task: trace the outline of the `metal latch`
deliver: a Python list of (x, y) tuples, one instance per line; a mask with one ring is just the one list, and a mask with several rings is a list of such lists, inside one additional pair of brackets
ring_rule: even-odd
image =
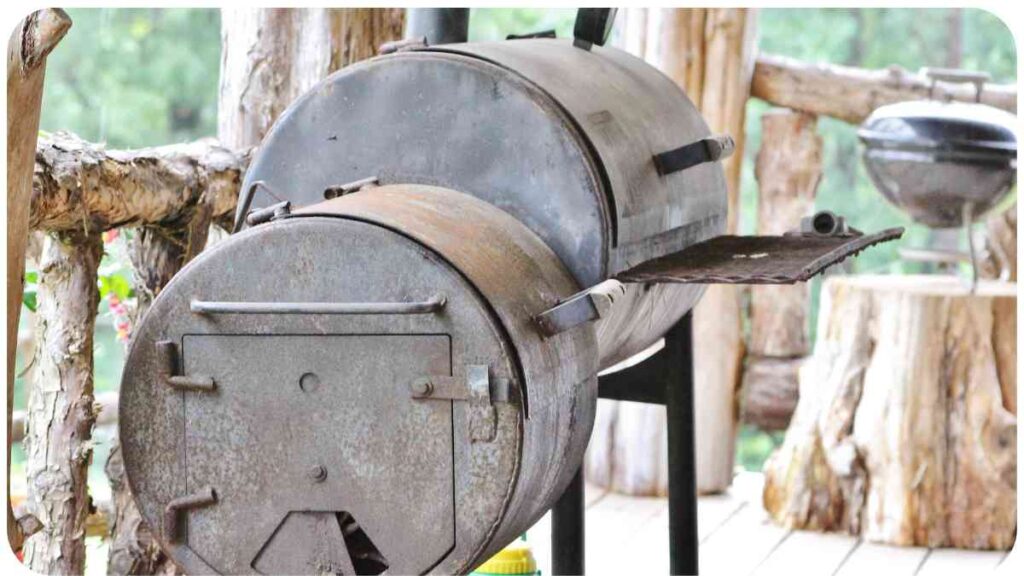
[(167, 541), (173, 543), (179, 541), (181, 535), (178, 529), (180, 512), (215, 504), (217, 500), (216, 493), (212, 487), (207, 486), (196, 493), (177, 498), (168, 503), (164, 511), (164, 535)]
[(410, 383), (410, 390), (413, 398), (419, 400), (467, 401), (469, 405), (471, 441), (492, 442), (496, 436), (497, 420), (494, 402), (510, 402), (511, 380), (506, 378), (490, 378), (488, 365), (467, 365), (465, 381), (451, 376), (425, 376), (417, 378)]
[(157, 356), (159, 364), (159, 377), (161, 381), (170, 386), (184, 390), (206, 392), (213, 391), (216, 386), (213, 376), (199, 375), (188, 376), (179, 374), (180, 367), (178, 347), (173, 341), (156, 341)]

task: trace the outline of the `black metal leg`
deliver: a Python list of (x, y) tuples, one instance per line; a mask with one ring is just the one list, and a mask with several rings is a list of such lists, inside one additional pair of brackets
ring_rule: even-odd
[(579, 470), (564, 493), (552, 509), (551, 549), (552, 553), (552, 573), (557, 576), (584, 575), (585, 539), (585, 505), (583, 471), (583, 465)]
[(665, 335), (665, 351), (673, 355), (667, 364), (666, 399), (668, 444), (669, 520), (669, 540), (670, 570), (672, 575), (696, 575), (698, 571), (697, 503), (696, 480), (692, 336), (692, 317), (689, 313)]

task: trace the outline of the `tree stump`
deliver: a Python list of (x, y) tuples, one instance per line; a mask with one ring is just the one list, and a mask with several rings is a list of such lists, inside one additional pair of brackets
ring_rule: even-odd
[(982, 549), (1009, 549), (1016, 534), (1016, 341), (1016, 283), (982, 281), (973, 295), (961, 279), (938, 276), (853, 276), (830, 278), (823, 287), (816, 347), (800, 373), (800, 400), (784, 442), (765, 465), (764, 507), (776, 521), (788, 527), (860, 533), (868, 540), (891, 544)]

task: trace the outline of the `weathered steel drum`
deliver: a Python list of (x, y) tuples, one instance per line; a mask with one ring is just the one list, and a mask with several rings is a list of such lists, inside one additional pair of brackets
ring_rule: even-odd
[[(238, 209), (254, 226), (214, 246), (185, 268), (162, 292), (135, 333), (122, 385), (120, 419), (125, 468), (138, 505), (162, 546), (189, 573), (448, 573), (469, 571), (536, 521), (558, 498), (582, 460), (596, 408), (596, 372), (652, 344), (696, 302), (703, 288), (692, 284), (628, 283), (602, 320), (552, 334), (539, 329), (537, 315), (636, 265), (712, 238), (724, 230), (727, 191), (718, 158), (729, 141), (713, 139), (695, 107), (673, 83), (640, 60), (610, 48), (577, 49), (567, 40), (540, 39), (437, 47), (390, 54), (347, 68), (312, 89), (283, 114), (254, 157), (243, 188), (257, 195)], [(381, 184), (352, 192), (348, 183), (373, 177)]]
[(120, 423), (125, 465), (137, 503), (165, 549), (189, 573), (381, 573), (466, 572), (526, 529), (551, 506), (578, 467), (590, 433), (596, 400), (596, 347), (592, 326), (542, 339), (530, 318), (576, 291), (576, 284), (551, 250), (533, 233), (501, 210), (464, 194), (425, 186), (386, 186), (324, 202), (288, 218), (248, 230), (223, 241), (176, 276), (154, 304), (131, 345), (121, 396)]
[[(246, 176), (246, 185), (259, 180), (295, 207), (319, 202), (330, 187), (374, 176), (384, 183), (418, 183), (442, 186), (478, 197), (510, 213), (548, 243), (583, 289), (646, 260), (672, 253), (724, 232), (726, 212), (726, 187), (721, 164), (707, 161), (673, 173), (659, 174), (653, 156), (707, 138), (711, 133), (698, 111), (676, 84), (645, 62), (619, 50), (595, 46), (589, 51), (574, 47), (571, 40), (535, 39), (500, 42), (445, 45), (379, 57), (343, 69), (308, 92), (284, 113), (262, 144)], [(646, 349), (694, 305), (704, 289), (694, 285), (627, 286), (623, 301), (598, 325), (600, 364), (604, 368)], [(278, 200), (261, 192), (253, 204), (264, 207)]]

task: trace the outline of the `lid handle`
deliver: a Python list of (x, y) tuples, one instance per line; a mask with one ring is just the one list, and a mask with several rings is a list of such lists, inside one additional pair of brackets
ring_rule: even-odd
[(975, 85), (976, 95), (976, 101), (980, 102), (985, 83), (991, 80), (991, 75), (985, 72), (960, 69), (924, 67), (919, 72), (930, 80), (929, 93), (929, 98), (933, 97), (935, 87), (938, 81), (953, 83), (969, 83)]

